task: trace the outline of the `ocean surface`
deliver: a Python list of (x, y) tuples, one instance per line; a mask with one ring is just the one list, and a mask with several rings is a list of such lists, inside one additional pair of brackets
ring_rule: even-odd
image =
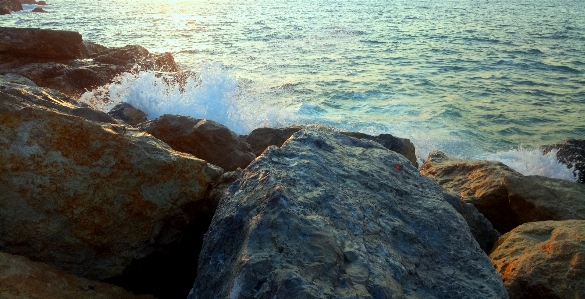
[(354, 0), (319, 1), (299, 0), (278, 1), (260, 0), (48, 0), (47, 14), (30, 12), (36, 5), (25, 5), (25, 11), (0, 16), (0, 26), (44, 28), (79, 31), (84, 39), (111, 47), (138, 43), (153, 52), (172, 52), (181, 69), (195, 71), (198, 75), (183, 88), (168, 85), (152, 73), (124, 74), (116, 84), (85, 94), (82, 100), (95, 101), (107, 89), (113, 102), (101, 105), (103, 110), (120, 101), (127, 101), (144, 110), (152, 118), (168, 113), (178, 113), (219, 121), (240, 134), (245, 134), (257, 127), (315, 123), (371, 134), (387, 133), (411, 139), (416, 144), (418, 157), (423, 161), (430, 150), (438, 149), (459, 158), (500, 160), (522, 173), (573, 179), (571, 171), (556, 163), (553, 156), (541, 156), (538, 147), (572, 138), (585, 139), (585, 0), (482, 0), (478, 1)]

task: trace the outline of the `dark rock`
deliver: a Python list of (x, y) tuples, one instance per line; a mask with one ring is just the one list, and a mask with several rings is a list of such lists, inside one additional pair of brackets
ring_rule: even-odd
[(48, 12), (43, 9), (44, 8), (39, 7), (35, 7), (32, 11), (33, 12), (38, 12), (45, 13)]
[(30, 28), (14, 28), (0, 27), (0, 54), (5, 54), (20, 58), (37, 58), (61, 60), (74, 59), (80, 57), (82, 40), (82, 36), (76, 32), (70, 31), (50, 30)]
[(109, 48), (106, 47), (95, 43), (84, 41), (82, 47), (81, 51), (82, 55), (82, 58), (89, 58), (92, 56), (97, 55), (97, 54), (108, 50)]
[(21, 11), (23, 8), (21, 4), (18, 0), (0, 0), (0, 15), (9, 14), (12, 12)]
[(40, 5), (46, 5), (48, 4), (44, 1), (37, 1), (37, 3), (35, 4)]
[(120, 48), (111, 48), (93, 55), (92, 56), (95, 62), (106, 64), (125, 66), (133, 66), (136, 64), (143, 70), (152, 70), (164, 72), (174, 72), (178, 71), (178, 67), (177, 67), (173, 57), (170, 53), (154, 54), (149, 53), (149, 51), (143, 47), (138, 45), (128, 45)]
[(175, 150), (191, 154), (199, 158), (221, 167), (227, 171), (232, 171), (238, 168), (245, 168), (255, 157), (249, 145), (243, 141), (233, 132), (226, 127), (214, 121), (203, 119), (198, 119), (187, 116), (166, 114), (156, 119), (146, 122), (140, 125), (140, 129), (156, 137), (170, 145)]
[(585, 185), (568, 181), (536, 176), (525, 176), (496, 161), (474, 161), (462, 160), (448, 157), (440, 151), (430, 152), (428, 159), (421, 168), (420, 173), (431, 178), (448, 191), (458, 195), (461, 199), (474, 205), (493, 225), (498, 231), (505, 233), (524, 223), (536, 221), (577, 219), (585, 219)]
[(187, 154), (174, 151), (169, 146), (148, 134), (134, 129), (125, 130), (116, 125), (89, 120), (73, 115), (77, 112), (92, 114), (83, 106), (55, 91), (31, 86), (1, 83), (8, 88), (0, 89), (0, 184), (0, 248), (6, 252), (25, 256), (33, 260), (46, 263), (60, 270), (89, 279), (102, 279), (119, 276), (132, 262), (162, 251), (182, 237), (183, 230), (194, 221), (199, 210), (208, 203), (205, 198), (207, 190), (222, 172), (218, 167)]
[[(249, 135), (245, 136), (246, 142), (250, 144), (257, 157), (269, 146), (274, 145), (279, 147), (291, 136), (305, 126), (291, 126), (283, 128), (276, 129), (274, 128), (259, 128), (252, 131)], [(416, 168), (418, 164), (416, 160), (415, 149), (414, 145), (407, 139), (395, 137), (389, 134), (382, 134), (378, 136), (373, 136), (362, 133), (354, 132), (340, 132), (342, 134), (356, 138), (371, 140), (379, 143), (388, 149), (394, 151), (403, 155), (409, 159)]]
[(37, 4), (36, 0), (20, 0), (18, 1), (22, 4)]
[(137, 296), (119, 287), (99, 282), (76, 277), (53, 268), (43, 263), (34, 262), (24, 257), (0, 252), (0, 298), (8, 299), (25, 298), (61, 299), (70, 298), (99, 299), (154, 299), (154, 297), (147, 295)]
[(395, 137), (389, 134), (381, 134), (377, 136), (373, 136), (362, 133), (350, 132), (341, 132), (341, 133), (355, 138), (371, 140), (381, 144), (383, 146), (388, 149), (396, 152), (403, 155), (410, 160), (413, 165), (418, 168), (418, 165), (415, 152), (415, 147), (409, 139)]
[(546, 298), (582, 298), (585, 294), (585, 236), (585, 220), (567, 220), (565, 221), (555, 221), (533, 222), (524, 224), (507, 233), (500, 238), (489, 256), (496, 269), (500, 274), (512, 299)]
[(252, 150), (256, 156), (260, 156), (264, 151), (267, 148), (272, 145), (279, 147), (291, 136), (295, 133), (301, 129), (301, 127), (288, 127), (284, 128), (260, 128), (253, 130), (250, 134), (245, 137), (245, 141), (251, 146)]
[(554, 149), (558, 149), (557, 156), (557, 160), (561, 163), (565, 164), (569, 168), (575, 167), (573, 172), (575, 177), (579, 183), (585, 184), (585, 140), (570, 139), (565, 141), (561, 144), (555, 144), (548, 146), (543, 150), (543, 154), (547, 153)]
[(490, 221), (471, 204), (463, 201), (458, 197), (450, 193), (446, 192), (444, 194), (444, 198), (466, 221), (472, 234), (479, 245), (484, 252), (489, 253), (498, 239), (501, 235), (498, 231), (494, 229)]
[(126, 103), (120, 103), (113, 108), (107, 113), (112, 117), (121, 120), (132, 126), (137, 126), (141, 123), (147, 121), (147, 115), (142, 111), (134, 107), (130, 104)]
[(272, 146), (243, 171), (241, 178), (233, 183), (222, 199), (205, 239), (200, 255), (198, 272), (190, 298), (478, 298), (507, 298), (505, 287), (487, 257), (474, 240), (463, 218), (444, 200), (441, 188), (426, 178), (422, 177), (406, 158), (374, 142), (352, 138), (338, 133), (303, 129), (292, 136), (279, 148)]
[(17, 74), (7, 73), (9, 74), (0, 75), (0, 84), (3, 83), (13, 83), (30, 86), (37, 87), (37, 85), (31, 80), (27, 78)]

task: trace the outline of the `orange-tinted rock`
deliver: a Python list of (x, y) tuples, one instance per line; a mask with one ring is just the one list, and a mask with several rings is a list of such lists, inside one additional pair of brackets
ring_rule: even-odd
[(0, 298), (7, 299), (39, 298), (48, 299), (77, 299), (81, 298), (92, 299), (144, 299), (155, 298), (149, 295), (142, 295), (138, 296), (119, 287), (112, 285), (76, 277), (53, 268), (43, 263), (34, 262), (24, 257), (0, 252)]
[(254, 160), (255, 156), (251, 149), (249, 144), (240, 139), (238, 135), (233, 132), (226, 127), (214, 121), (205, 119), (198, 119), (187, 116), (166, 114), (154, 120), (141, 124), (140, 128), (170, 145), (175, 150), (191, 154), (199, 158), (221, 167), (227, 171), (232, 171), (238, 168), (244, 168)]
[(550, 221), (526, 223), (503, 235), (498, 241), (489, 256), (496, 269), (502, 277), (511, 299), (548, 298), (585, 298), (585, 220), (567, 220), (565, 221)]
[(112, 117), (121, 120), (132, 126), (136, 126), (141, 123), (147, 121), (147, 115), (142, 111), (134, 107), (128, 103), (120, 103), (113, 108), (107, 113)]
[(45, 262), (58, 269), (90, 279), (102, 279), (118, 275), (135, 259), (143, 257), (180, 237), (180, 231), (206, 203), (203, 199), (209, 184), (222, 173), (220, 169), (190, 155), (174, 151), (166, 144), (148, 134), (131, 129), (126, 130), (111, 124), (88, 120), (68, 113), (76, 106), (66, 98), (60, 98), (59, 93), (42, 88), (35, 90), (30, 86), (4, 84), (5, 88), (0, 90), (0, 201), (0, 247), (3, 251), (28, 257), (36, 261)]
[(523, 223), (535, 221), (581, 219), (585, 219), (585, 185), (572, 182), (538, 176), (525, 176), (496, 161), (473, 161), (450, 158), (440, 152), (430, 152), (427, 160), (420, 170), (422, 174), (431, 178), (445, 189), (460, 196), (462, 200), (471, 203), (492, 222), (493, 226), (502, 233), (508, 232)]

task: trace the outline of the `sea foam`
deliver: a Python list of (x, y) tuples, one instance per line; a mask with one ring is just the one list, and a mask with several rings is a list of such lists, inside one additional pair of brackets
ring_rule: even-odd
[(226, 71), (222, 65), (216, 62), (206, 63), (197, 71), (178, 79), (176, 75), (146, 71), (139, 71), (121, 74), (112, 84), (85, 93), (79, 100), (106, 112), (119, 103), (126, 102), (145, 112), (150, 120), (165, 114), (179, 114), (214, 120), (228, 127), (238, 134), (246, 134), (257, 127), (281, 127), (292, 124), (321, 124), (335, 127), (341, 130), (361, 132), (374, 135), (388, 133), (398, 136), (410, 138), (415, 145), (421, 166), (431, 150), (440, 150), (451, 156), (466, 159), (484, 159), (500, 161), (524, 175), (538, 175), (574, 181), (573, 170), (558, 162), (556, 158), (556, 151), (543, 155), (539, 149), (522, 147), (503, 152), (490, 153), (462, 140), (439, 137), (449, 135), (436, 132), (429, 138), (428, 131), (418, 132), (401, 125), (349, 121), (345, 119), (328, 119), (326, 111), (314, 105), (306, 103), (296, 104), (274, 103), (261, 99), (261, 92), (254, 91), (254, 88), (242, 88), (235, 76)]

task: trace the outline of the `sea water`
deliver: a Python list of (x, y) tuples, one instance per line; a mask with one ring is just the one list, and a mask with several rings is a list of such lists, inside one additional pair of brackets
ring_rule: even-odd
[[(585, 139), (585, 0), (484, 0), (480, 1), (450, 0), (424, 1), (402, 0), (271, 1), (267, 0), (157, 0), (51, 0), (45, 14), (29, 12), (32, 6), (23, 11), (0, 17), (0, 26), (31, 27), (79, 31), (85, 39), (111, 47), (138, 43), (153, 52), (171, 51), (182, 69), (197, 73), (184, 86), (172, 85), (153, 72), (123, 74), (116, 83), (85, 94), (83, 100), (98, 103), (103, 110), (120, 101), (127, 101), (148, 113), (150, 119), (166, 113), (178, 113), (217, 120), (241, 135), (261, 126), (283, 126), (294, 123), (317, 123), (370, 134), (388, 133), (411, 139), (416, 146), (419, 159), (424, 160), (429, 151), (436, 149), (460, 158), (500, 160), (522, 173), (572, 179), (572, 172), (556, 162), (553, 155), (541, 155), (538, 147), (572, 138)], [(102, 94), (109, 94), (112, 103), (99, 102)]]

